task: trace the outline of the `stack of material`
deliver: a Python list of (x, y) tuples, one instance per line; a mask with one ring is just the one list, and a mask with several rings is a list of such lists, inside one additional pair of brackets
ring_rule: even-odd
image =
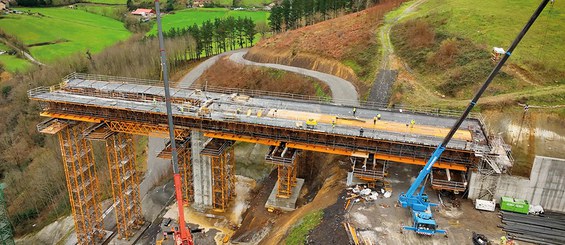
[(548, 213), (538, 216), (520, 214), (516, 213), (506, 212), (502, 212), (502, 229), (507, 232), (508, 238), (532, 243), (545, 245), (546, 244), (565, 244), (565, 214), (553, 213)]

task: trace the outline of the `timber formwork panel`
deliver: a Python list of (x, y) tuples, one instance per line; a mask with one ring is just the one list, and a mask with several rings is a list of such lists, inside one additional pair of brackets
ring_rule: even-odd
[(118, 234), (118, 239), (127, 239), (133, 236), (136, 230), (144, 223), (141, 211), (141, 201), (139, 191), (139, 174), (136, 169), (136, 157), (135, 144), (132, 135), (121, 133), (116, 133), (106, 138), (106, 150), (114, 203), (115, 209)]
[(101, 208), (98, 202), (99, 198), (98, 181), (96, 175), (96, 171), (91, 142), (84, 137), (82, 131), (87, 127), (83, 122), (76, 125), (71, 125), (59, 131), (58, 135), (64, 167), (71, 209), (74, 218), (75, 230), (79, 244), (93, 244), (103, 238), (104, 234), (102, 230)]
[[(268, 139), (284, 142), (296, 142), (310, 146), (317, 146), (329, 149), (341, 149), (355, 151), (364, 151), (377, 154), (383, 160), (397, 161), (417, 164), (424, 164), (436, 147), (403, 142), (399, 142), (347, 135), (337, 135), (329, 133), (295, 128), (285, 128), (235, 121), (221, 121), (199, 117), (184, 117), (174, 116), (175, 126), (210, 132), (223, 133)], [(92, 116), (101, 120), (132, 123), (144, 123), (150, 125), (163, 125), (167, 123), (165, 114), (159, 112), (137, 111), (105, 107), (91, 106), (80, 104), (45, 101), (42, 105), (44, 112), (58, 114), (63, 114), (78, 117), (83, 116), (90, 121)], [(481, 158), (474, 155), (474, 151), (447, 148), (438, 161), (437, 166), (441, 168), (450, 168), (464, 170), (468, 167), (474, 167)]]
[(233, 145), (233, 141), (231, 141), (220, 139), (211, 139), (201, 152), (201, 154), (210, 157), (211, 161), (212, 183), (212, 208), (218, 212), (224, 212), (227, 210), (229, 202), (235, 197), (235, 154)]

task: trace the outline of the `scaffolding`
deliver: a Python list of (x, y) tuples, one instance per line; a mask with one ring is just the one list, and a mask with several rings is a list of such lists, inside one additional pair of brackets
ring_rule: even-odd
[(430, 172), (431, 185), (434, 190), (443, 190), (452, 191), (455, 193), (464, 192), (467, 188), (467, 184), (468, 184), (465, 171), (460, 171), (445, 169), (433, 168), (431, 174)]
[(10, 221), (9, 221), (6, 209), (6, 202), (4, 196), (3, 189), (4, 191), (4, 184), (0, 182), (0, 245), (15, 245), (13, 238), (12, 229), (12, 227)]
[(139, 174), (136, 169), (136, 159), (135, 144), (132, 135), (121, 133), (115, 133), (105, 139), (107, 157), (116, 216), (118, 235), (118, 239), (126, 239), (131, 238), (144, 222), (141, 210), (141, 201), (139, 191)]
[(218, 212), (224, 212), (228, 209), (228, 204), (235, 196), (235, 156), (233, 144), (235, 142), (221, 139), (211, 139), (200, 153), (211, 158), (212, 182), (212, 209)]
[[(182, 182), (183, 204), (188, 205), (193, 201), (194, 197), (192, 169), (191, 154), (191, 137), (186, 137), (182, 140), (176, 140), (177, 151), (178, 155), (178, 163)], [(158, 153), (157, 157), (170, 160), (172, 159), (172, 150), (170, 141), (168, 141), (162, 151)]]
[(276, 197), (281, 198), (290, 198), (292, 195), (292, 189), (296, 186), (297, 182), (297, 171), (298, 167), (299, 151), (296, 149), (287, 147), (284, 143), (278, 146), (271, 146), (264, 160), (268, 163), (275, 164), (278, 170), (277, 191)]
[(92, 144), (89, 140), (85, 138), (82, 132), (88, 126), (84, 123), (73, 124), (71, 123), (57, 132), (61, 150), (70, 202), (71, 209), (74, 220), (78, 243), (83, 244), (92, 244), (100, 240), (104, 237), (105, 233), (102, 229), (101, 208), (98, 202), (99, 198), (98, 181), (96, 175), (96, 168), (92, 148)]
[(387, 174), (386, 171), (386, 166), (389, 161), (380, 160), (376, 159), (373, 154), (369, 154), (369, 158), (355, 157), (351, 157), (352, 167), (353, 176), (366, 181), (370, 182), (374, 182), (378, 180), (384, 180)]
[[(434, 149), (438, 139), (437, 135), (423, 132), (416, 135), (403, 133), (395, 129), (378, 130), (373, 132), (366, 131), (365, 136), (359, 136), (355, 127), (340, 125), (334, 129), (329, 123), (321, 123), (317, 130), (305, 130), (297, 126), (293, 119), (274, 117), (274, 109), (267, 113), (262, 107), (281, 104), (281, 100), (258, 94), (244, 102), (236, 102), (234, 95), (212, 93), (193, 90), (173, 89), (173, 97), (178, 98), (173, 109), (176, 126), (185, 129), (195, 129), (209, 133), (221, 134), (230, 139), (240, 137), (256, 140), (279, 142), (283, 141), (296, 144), (293, 148), (353, 156), (360, 154), (375, 153), (378, 159), (413, 164), (424, 165), (426, 160)], [(135, 80), (126, 80), (119, 82), (108, 82), (88, 80), (83, 79), (94, 79), (98, 77), (83, 77), (75, 75), (71, 76), (61, 85), (50, 88), (38, 88), (28, 91), (31, 99), (40, 101), (43, 109), (42, 115), (81, 121), (85, 120), (104, 121), (110, 124), (114, 131), (126, 132), (138, 131), (138, 134), (146, 135), (156, 131), (163, 131), (165, 123), (162, 88), (145, 85), (134, 84)], [(452, 141), (435, 167), (464, 171), (477, 165), (480, 159), (473, 154), (478, 150), (487, 147), (485, 138), (477, 120), (468, 120), (464, 135), (472, 135), (472, 142), (468, 138)], [(351, 109), (338, 105), (326, 105), (321, 112), (312, 112), (308, 103), (301, 101), (285, 101), (285, 106), (298, 109), (286, 113), (318, 113), (321, 117), (332, 114), (345, 115)], [(436, 120), (439, 126), (450, 124), (448, 119), (427, 113), (418, 116)], [(237, 108), (242, 106), (251, 111), (264, 111), (265, 115), (261, 116), (237, 114)], [(213, 113), (201, 118), (198, 107), (203, 102)], [(398, 112), (397, 115), (407, 117), (416, 116)], [(100, 77), (101, 80), (114, 81), (111, 77)]]

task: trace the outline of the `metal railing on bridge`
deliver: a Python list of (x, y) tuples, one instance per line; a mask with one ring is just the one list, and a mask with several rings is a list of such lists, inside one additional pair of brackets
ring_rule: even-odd
[[(333, 99), (325, 97), (305, 95), (289, 93), (269, 91), (213, 86), (202, 84), (194, 84), (188, 89), (197, 89), (210, 92), (228, 94), (238, 93), (254, 97), (262, 97), (304, 101), (308, 101), (321, 104), (325, 104), (349, 106), (354, 105), (356, 101), (350, 100), (345, 100)], [(415, 113), (446, 117), (458, 117), (463, 112), (460, 110), (445, 109), (421, 106), (393, 105), (368, 101), (361, 101), (359, 107), (370, 109), (390, 111), (400, 111), (408, 113)], [(143, 79), (126, 77), (78, 73), (74, 72), (64, 77), (64, 82), (72, 79), (76, 79), (122, 83), (135, 84), (153, 86), (162, 86), (162, 83), (158, 80)], [(472, 112), (468, 117), (476, 119), (483, 117), (477, 112)]]

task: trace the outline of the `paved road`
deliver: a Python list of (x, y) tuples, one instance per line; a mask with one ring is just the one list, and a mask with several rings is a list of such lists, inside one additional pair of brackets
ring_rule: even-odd
[(236, 52), (241, 52), (241, 50), (233, 50), (231, 51), (225, 52), (209, 58), (195, 67), (181, 79), (177, 86), (179, 88), (189, 88), (203, 73), (205, 71), (209, 68), (218, 60), (222, 57), (229, 55)]
[(33, 63), (37, 65), (38, 65), (42, 66), (46, 64), (44, 64), (35, 59), (35, 58), (28, 53), (20, 49), (16, 46), (9, 42), (5, 39), (4, 38), (0, 38), (0, 41), (4, 43), (8, 46), (9, 46), (14, 49), (18, 51), (19, 52), (21, 52), (24, 56), (25, 57)]
[(316, 78), (325, 83), (330, 87), (334, 102), (351, 105), (358, 105), (358, 94), (354, 86), (348, 81), (333, 75), (296, 67), (270, 63), (259, 63), (246, 60), (243, 56), (247, 53), (248, 49), (240, 49), (223, 53), (210, 58), (194, 68), (182, 78), (178, 85), (179, 88), (188, 88), (209, 68), (219, 59), (227, 55), (230, 55), (230, 60), (234, 62), (246, 65), (260, 66), (283, 70), (292, 72)]
[(247, 52), (247, 50), (239, 50), (239, 52), (235, 52), (230, 56), (230, 60), (237, 63), (248, 65), (267, 67), (282, 70), (289, 71), (295, 73), (312, 77), (317, 79), (327, 84), (332, 92), (333, 101), (339, 103), (351, 105), (358, 105), (358, 94), (352, 83), (336, 76), (316, 71), (291, 66), (269, 63), (259, 63), (247, 60), (243, 57)]

